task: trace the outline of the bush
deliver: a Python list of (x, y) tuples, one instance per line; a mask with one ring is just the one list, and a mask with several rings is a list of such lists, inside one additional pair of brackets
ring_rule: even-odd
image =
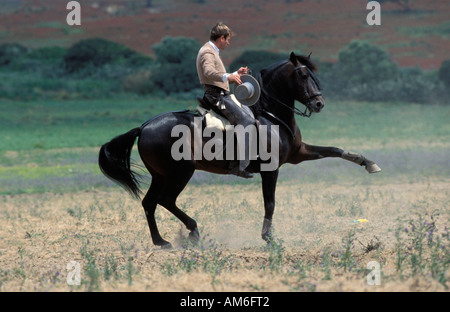
[(419, 68), (400, 68), (397, 79), (388, 79), (370, 83), (356, 83), (352, 85), (343, 87), (344, 81), (339, 81), (339, 77), (335, 72), (322, 75), (322, 80), (325, 81), (325, 87), (324, 94), (333, 98), (358, 100), (367, 101), (398, 101), (420, 103), (428, 103), (443, 100), (435, 95), (441, 93), (438, 90), (437, 76), (432, 73), (425, 72)]
[(450, 59), (444, 61), (441, 66), (438, 73), (439, 77), (439, 78), (444, 84), (447, 88), (450, 88)]
[(45, 78), (60, 78), (65, 75), (64, 64), (64, 56), (67, 50), (60, 47), (45, 47), (31, 50), (19, 57), (14, 59), (8, 66), (8, 70), (13, 71), (25, 72), (28, 74), (35, 74), (40, 75)]
[(64, 58), (65, 66), (68, 73), (74, 73), (86, 70), (86, 75), (90, 75), (97, 68), (109, 64), (127, 63), (133, 65), (137, 65), (142, 63), (143, 58), (137, 55), (137, 53), (129, 48), (114, 42), (99, 38), (94, 38), (80, 41), (72, 46), (67, 52)]
[(398, 75), (398, 68), (396, 64), (392, 63), (388, 53), (382, 49), (365, 41), (354, 41), (340, 51), (339, 56), (338, 67), (337, 69), (344, 79), (348, 87), (357, 84), (370, 84), (388, 80), (395, 80)]
[(421, 69), (417, 67), (413, 68), (402, 68), (400, 72), (399, 83), (400, 81), (399, 96), (399, 100), (404, 100), (419, 103), (425, 103), (430, 102), (431, 98), (435, 98), (434, 94), (438, 84), (437, 83), (438, 81), (432, 75), (428, 74)]
[(25, 47), (17, 43), (6, 43), (0, 45), (0, 66), (4, 66), (9, 64), (15, 60), (16, 59), (22, 57), (27, 51), (28, 53), (28, 48)]
[(196, 68), (196, 59), (200, 46), (199, 42), (195, 39), (182, 37), (166, 37), (159, 43), (153, 46), (156, 56), (157, 67), (155, 69), (152, 76), (152, 81), (155, 87), (167, 93), (174, 93), (190, 91), (200, 86)]
[[(0, 46), (0, 54), (4, 65), (3, 75), (9, 78), (2, 85), (0, 97), (11, 98), (22, 98), (31, 99), (39, 97), (43, 98), (80, 97), (87, 98), (108, 96), (125, 91), (130, 91), (142, 94), (152, 92), (153, 88), (147, 75), (136, 75), (141, 71), (149, 71), (154, 62), (151, 58), (138, 53), (116, 43), (102, 39), (89, 39), (78, 42), (68, 49), (57, 47), (46, 47), (30, 50), (16, 44), (9, 44)], [(145, 79), (139, 82), (138, 79)]]
[(152, 83), (150, 70), (143, 70), (136, 73), (133, 73), (126, 76), (123, 81), (122, 84), (124, 91), (138, 94), (143, 95), (151, 93), (155, 90), (154, 84)]
[[(426, 72), (418, 68), (403, 68), (399, 69), (397, 65), (391, 61), (388, 53), (382, 49), (363, 41), (353, 41), (340, 52), (338, 62), (334, 64), (324, 63), (325, 66), (321, 66), (321, 77), (324, 87), (324, 95), (340, 99), (350, 99), (368, 101), (405, 101), (419, 103), (428, 103), (434, 101), (442, 101), (445, 94), (440, 88), (438, 78), (435, 72)], [(445, 76), (445, 69), (441, 69), (439, 76), (442, 81), (442, 75)], [(442, 94), (441, 98), (437, 97), (436, 94)]]
[(25, 56), (29, 59), (30, 59), (45, 63), (55, 63), (60, 61), (63, 60), (67, 52), (68, 51), (64, 48), (56, 46), (50, 46), (52, 47), (47, 47), (39, 48), (32, 50)]

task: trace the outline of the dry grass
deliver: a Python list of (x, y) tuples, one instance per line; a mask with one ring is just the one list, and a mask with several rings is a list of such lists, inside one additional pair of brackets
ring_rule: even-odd
[[(404, 268), (396, 269), (399, 258), (396, 231), (406, 229), (417, 217), (434, 220), (436, 228), (443, 234), (450, 227), (449, 200), (450, 180), (441, 178), (424, 182), (375, 183), (367, 184), (301, 183), (297, 181), (281, 182), (277, 190), (277, 205), (274, 217), (275, 239), (272, 248), (267, 248), (260, 237), (263, 217), (263, 203), (259, 185), (189, 185), (179, 198), (178, 205), (197, 220), (203, 238), (201, 247), (185, 247), (183, 239), (187, 234), (180, 222), (162, 208), (157, 208), (157, 219), (162, 235), (176, 247), (172, 250), (162, 250), (152, 245), (144, 214), (139, 202), (132, 199), (121, 190), (81, 192), (59, 195), (48, 193), (42, 194), (3, 196), (0, 200), (0, 291), (83, 291), (90, 290), (115, 291), (447, 291), (445, 287), (424, 268), (423, 272), (412, 274), (405, 251)], [(368, 286), (366, 264), (373, 259), (381, 264), (381, 286)], [(65, 280), (70, 270), (65, 267), (71, 260), (80, 263), (81, 286), (69, 286)], [(433, 259), (431, 254), (423, 254), (423, 266)], [(405, 235), (403, 250), (407, 251), (408, 240)], [(358, 219), (368, 219), (366, 223), (353, 223)], [(448, 270), (445, 284), (449, 285)]]

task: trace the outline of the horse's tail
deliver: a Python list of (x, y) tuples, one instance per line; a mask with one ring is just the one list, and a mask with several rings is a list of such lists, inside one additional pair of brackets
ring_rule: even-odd
[(142, 131), (140, 127), (131, 130), (124, 134), (118, 136), (114, 138), (109, 142), (105, 144), (100, 148), (98, 161), (101, 171), (109, 178), (123, 187), (133, 196), (137, 198), (140, 198), (141, 193), (139, 185), (139, 175), (131, 170), (130, 155), (135, 141)]

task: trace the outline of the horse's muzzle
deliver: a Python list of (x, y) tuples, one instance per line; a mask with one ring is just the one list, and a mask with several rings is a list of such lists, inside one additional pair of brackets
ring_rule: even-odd
[(311, 100), (310, 104), (310, 108), (312, 112), (317, 113), (321, 111), (324, 107), (324, 101), (322, 97), (320, 96), (317, 97)]

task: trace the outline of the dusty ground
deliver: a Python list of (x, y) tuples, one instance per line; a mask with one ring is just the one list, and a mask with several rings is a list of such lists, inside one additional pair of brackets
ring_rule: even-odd
[[(162, 250), (152, 245), (144, 215), (139, 202), (131, 198), (120, 189), (64, 194), (43, 194), (4, 196), (0, 197), (0, 291), (84, 291), (89, 290), (112, 291), (447, 291), (443, 285), (426, 273), (413, 276), (408, 273), (400, 274), (396, 270), (397, 254), (395, 232), (408, 227), (408, 221), (420, 216), (426, 219), (432, 216), (441, 232), (450, 225), (449, 200), (450, 180), (440, 178), (423, 182), (373, 183), (336, 185), (331, 183), (307, 183), (281, 182), (277, 190), (277, 204), (274, 220), (276, 242), (280, 248), (274, 251), (268, 250), (260, 237), (263, 217), (262, 198), (259, 185), (189, 185), (179, 198), (179, 206), (198, 221), (204, 247), (184, 248), (183, 238), (188, 235), (180, 222), (162, 208), (157, 208), (157, 220), (161, 234), (175, 246), (173, 250)], [(366, 264), (373, 259), (381, 264), (381, 285), (368, 286)], [(68, 286), (66, 277), (74, 269), (66, 266), (71, 260), (80, 263), (81, 286)], [(346, 245), (351, 246), (349, 263), (354, 260), (354, 267), (341, 268)], [(191, 270), (181, 262), (185, 261), (198, 266)], [(351, 244), (345, 238), (354, 233)], [(366, 219), (367, 222), (353, 223), (358, 219)]]

